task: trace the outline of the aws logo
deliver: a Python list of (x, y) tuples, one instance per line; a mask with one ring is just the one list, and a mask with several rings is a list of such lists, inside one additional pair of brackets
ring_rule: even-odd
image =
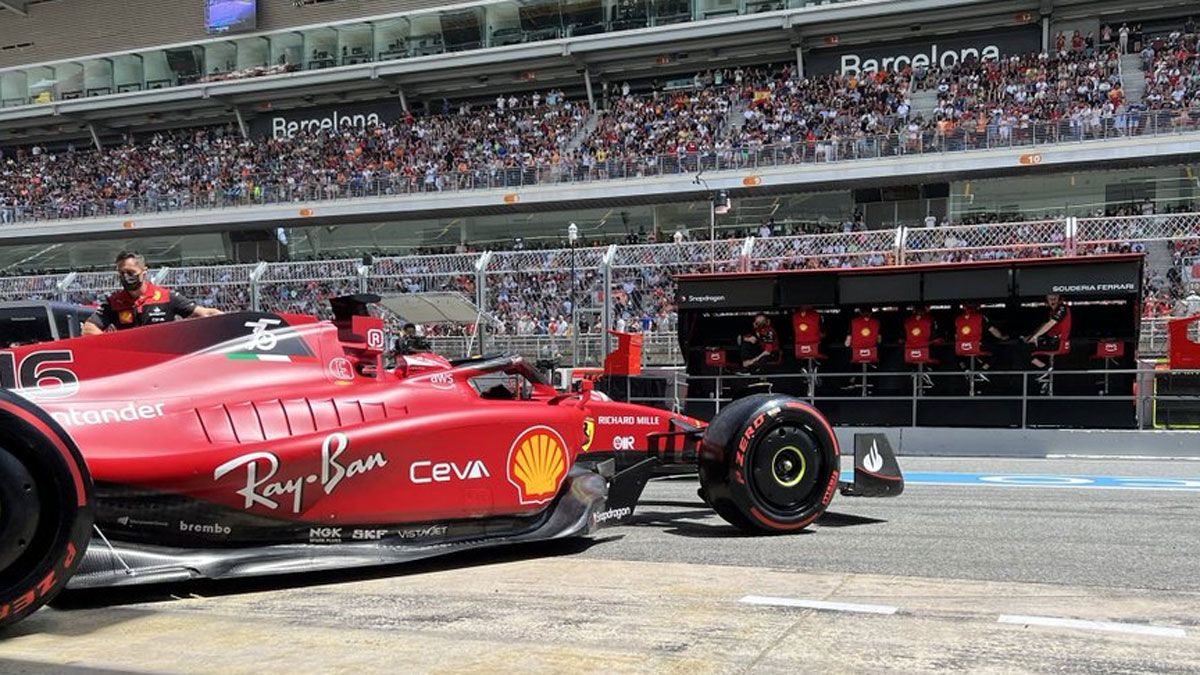
[(543, 504), (554, 498), (567, 472), (568, 459), (565, 442), (557, 432), (547, 426), (535, 426), (526, 430), (519, 435), (511, 447), (507, 463), (507, 478), (516, 489), (521, 504)]

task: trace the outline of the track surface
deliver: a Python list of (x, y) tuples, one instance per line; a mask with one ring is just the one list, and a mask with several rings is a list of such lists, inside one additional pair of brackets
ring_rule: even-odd
[[(74, 598), (83, 609), (44, 611), (12, 630), (0, 644), (0, 672), (61, 672), (69, 668), (155, 672), (257, 672), (282, 666), (305, 671), (670, 671), (705, 672), (919, 671), (943, 669), (1000, 672), (1200, 672), (1200, 491), (910, 484), (902, 498), (890, 500), (835, 499), (832, 512), (807, 534), (778, 537), (745, 537), (705, 509), (696, 497), (694, 477), (652, 482), (634, 524), (605, 531), (595, 539), (458, 556), (383, 571), (167, 589), (183, 599), (127, 592)], [(901, 458), (906, 472), (1136, 476), (1200, 479), (1200, 462), (936, 459)], [(813, 601), (836, 604), (813, 610)]]

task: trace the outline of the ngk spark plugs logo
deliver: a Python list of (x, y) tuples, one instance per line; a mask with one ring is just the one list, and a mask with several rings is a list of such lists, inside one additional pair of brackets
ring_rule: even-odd
[(319, 470), (305, 475), (276, 479), (285, 466), (278, 456), (270, 452), (256, 452), (243, 455), (221, 465), (214, 470), (213, 479), (217, 480), (240, 470), (244, 472), (244, 487), (234, 491), (243, 498), (243, 508), (247, 510), (257, 506), (273, 510), (290, 507), (291, 513), (300, 514), (305, 506), (305, 496), (309, 489), (318, 490), (325, 495), (332, 495), (345, 481), (388, 465), (388, 461), (383, 453), (375, 452), (354, 460), (342, 458), (351, 445), (346, 434), (338, 432), (327, 436), (322, 444)]

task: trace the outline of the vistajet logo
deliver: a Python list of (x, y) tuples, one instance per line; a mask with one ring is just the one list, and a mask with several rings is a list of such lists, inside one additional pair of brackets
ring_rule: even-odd
[(381, 124), (381, 118), (377, 113), (359, 114), (343, 114), (334, 109), (329, 116), (296, 120), (289, 120), (283, 117), (275, 117), (271, 119), (272, 136), (277, 139), (292, 139), (298, 132), (337, 131), (344, 129), (363, 129)]
[(997, 60), (1001, 54), (1000, 47), (993, 43), (979, 48), (967, 47), (942, 51), (937, 43), (929, 45), (928, 50), (915, 53), (906, 53), (866, 58), (854, 53), (845, 54), (840, 57), (839, 71), (841, 75), (855, 75), (872, 72), (902, 70), (907, 67), (931, 67), (949, 68), (968, 59), (981, 60)]

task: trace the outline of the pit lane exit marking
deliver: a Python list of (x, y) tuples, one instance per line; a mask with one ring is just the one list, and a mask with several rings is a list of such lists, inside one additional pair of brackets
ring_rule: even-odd
[[(1200, 477), (1179, 478), (1157, 477), (1125, 477), (1082, 475), (963, 473), (946, 472), (904, 472), (905, 483), (952, 486), (982, 486), (1005, 487), (1126, 490), (1146, 490), (1200, 492)], [(853, 472), (847, 471), (842, 474), (842, 481), (853, 481)]]
[(892, 606), (847, 603), (791, 598), (751, 595), (746, 595), (739, 601), (745, 604), (790, 607), (831, 611), (887, 615), (895, 614), (899, 608)]
[(1028, 626), (1033, 625), (1037, 626), (1098, 631), (1181, 638), (1186, 637), (1186, 632), (1183, 628), (1124, 623), (1092, 621), (1051, 617), (1016, 615), (1001, 615), (997, 623)]

